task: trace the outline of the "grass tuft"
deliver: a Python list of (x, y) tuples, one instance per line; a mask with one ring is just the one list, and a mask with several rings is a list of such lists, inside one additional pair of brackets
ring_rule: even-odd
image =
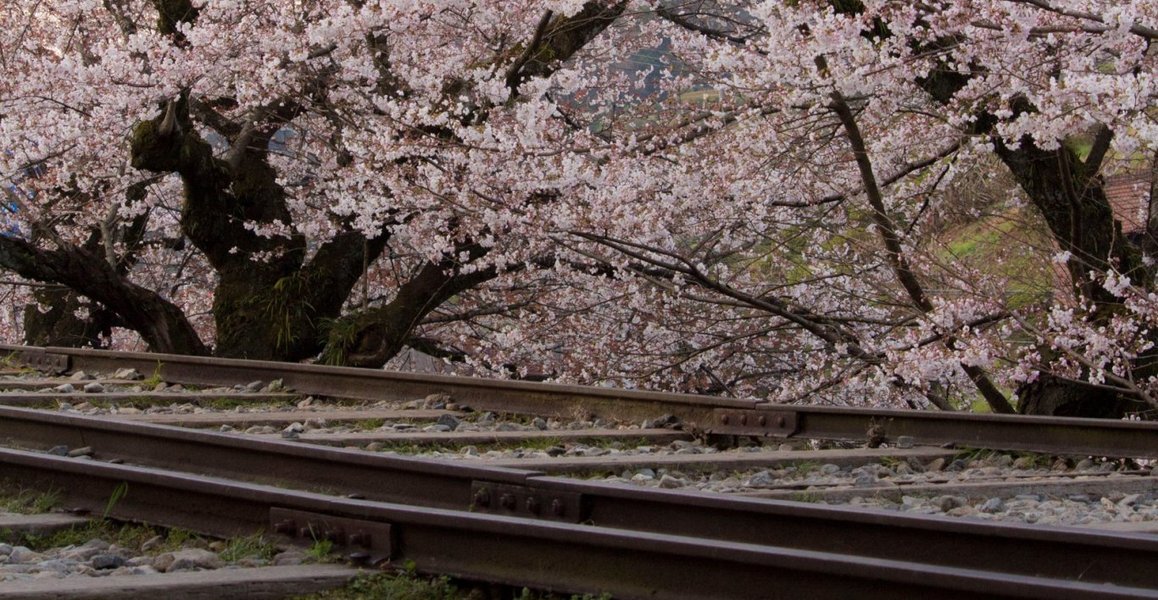
[[(379, 573), (357, 577), (349, 584), (342, 588), (294, 598), (294, 600), (458, 600), (478, 598), (477, 590), (462, 589), (447, 577), (426, 577), (416, 573), (412, 565), (405, 570), (395, 573)], [(562, 596), (524, 588), (508, 596), (516, 600), (559, 600), (565, 598), (572, 600), (612, 600), (610, 594)]]
[(234, 562), (246, 558), (256, 558), (270, 561), (278, 552), (277, 546), (260, 534), (254, 534), (249, 536), (238, 537), (227, 540), (225, 547), (219, 554), (222, 559), (228, 562)]
[(294, 600), (456, 600), (465, 597), (447, 578), (428, 579), (418, 576), (411, 571), (397, 574), (380, 573), (356, 578), (349, 584), (342, 588), (295, 598)]
[(93, 539), (101, 539), (113, 544), (139, 551), (146, 542), (158, 536), (162, 537), (161, 542), (151, 546), (147, 553), (153, 555), (176, 550), (201, 541), (200, 537), (186, 530), (179, 529), (161, 530), (147, 525), (128, 524), (107, 520), (93, 520), (84, 524), (47, 534), (26, 534), (14, 542), (36, 550), (81, 545)]
[(0, 512), (27, 514), (36, 514), (48, 512), (59, 507), (62, 497), (61, 493), (57, 490), (52, 490), (45, 492), (22, 487), (10, 481), (0, 481)]

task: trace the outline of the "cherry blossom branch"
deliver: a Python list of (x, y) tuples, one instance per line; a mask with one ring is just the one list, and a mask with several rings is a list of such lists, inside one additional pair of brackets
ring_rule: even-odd
[(540, 42), (527, 45), (528, 56), (516, 58), (516, 62), (521, 63), (507, 78), (509, 88), (514, 81), (512, 92), (516, 91), (519, 84), (532, 78), (549, 76), (562, 64), (613, 23), (625, 10), (627, 2), (623, 0), (617, 2), (587, 1), (579, 12), (570, 17), (552, 21), (550, 11), (541, 19), (534, 35)]
[(9, 279), (0, 279), (0, 285), (4, 285), (42, 289), (65, 290), (70, 289), (67, 285), (54, 283), (43, 283), (31, 281), (24, 281)]
[[(1033, 38), (1045, 38), (1050, 35), (1062, 33), (1075, 33), (1102, 34), (1114, 29), (1104, 26), (1096, 26), (1085, 24), (1079, 24), (1068, 26), (1043, 26), (1033, 27), (1028, 30), (1028, 37)], [(1008, 32), (1009, 28), (1000, 25), (991, 21), (979, 20), (971, 23), (971, 25), (980, 29), (1002, 32)]]
[(734, 35), (721, 30), (696, 23), (689, 18), (687, 13), (678, 13), (670, 7), (660, 5), (655, 11), (657, 15), (685, 29), (696, 32), (715, 39), (724, 40), (735, 44), (742, 45), (752, 38), (766, 32), (763, 27), (757, 28), (750, 34), (743, 36)]
[[(1106, 24), (1105, 18), (1094, 13), (1055, 6), (1044, 0), (1003, 0), (1010, 3), (1031, 5), (1045, 11), (1064, 16), (1091, 21), (1104, 24), (1100, 27), (1092, 28), (1092, 32), (1101, 33), (1114, 30), (1118, 28)], [(1158, 38), (1158, 29), (1136, 23), (1132, 23), (1128, 29), (1133, 34), (1149, 40)]]
[[(863, 360), (874, 362), (880, 361), (880, 356), (866, 351), (861, 347), (856, 336), (824, 322), (824, 318), (801, 309), (795, 309), (787, 302), (775, 297), (756, 297), (731, 287), (708, 275), (688, 259), (675, 253), (633, 242), (608, 236), (573, 230), (568, 233), (577, 237), (603, 245), (623, 255), (690, 277), (702, 287), (743, 302), (749, 306), (758, 308), (794, 323), (827, 343), (834, 350), (839, 346), (847, 347), (850, 354)], [(671, 260), (658, 259), (654, 255), (666, 257)]]
[(831, 96), (832, 100), (830, 106), (840, 119), (845, 128), (870, 206), (872, 210), (871, 217), (886, 249), (886, 257), (893, 269), (897, 278), (908, 294), (914, 305), (923, 312), (931, 312), (935, 309), (912, 270), (903, 252), (896, 229), (885, 208), (881, 189), (874, 174), (865, 143), (850, 107), (841, 93), (834, 91)]
[(74, 246), (65, 245), (54, 251), (42, 250), (23, 240), (0, 236), (0, 266), (28, 279), (61, 283), (99, 303), (123, 318), (127, 326), (137, 331), (154, 351), (205, 355), (208, 351), (180, 308), (151, 290), (131, 282), (121, 275), (99, 255)]
[[(1158, 409), (1158, 397), (1136, 384), (1131, 377), (1122, 377), (1105, 368), (1101, 367), (1083, 355), (1069, 348), (1055, 348), (1063, 352), (1067, 356), (1082, 366), (1090, 372), (1098, 372), (1107, 380), (1117, 384), (1117, 386), (1111, 386), (1062, 376), (1055, 373), (1050, 373), (1051, 377), (1062, 379), (1094, 389), (1102, 389), (1119, 393), (1123, 393), (1141, 400)], [(1044, 372), (1046, 365), (1041, 365)]]
[[(1013, 313), (1006, 311), (1001, 311), (993, 314), (986, 315), (961, 323), (961, 328), (975, 329), (987, 327), (1013, 317)], [(908, 351), (938, 343), (947, 343), (954, 338), (955, 334), (948, 331), (934, 333), (911, 344), (895, 348), (896, 351)]]
[[(916, 172), (929, 167), (959, 151), (962, 143), (958, 141), (947, 146), (936, 154), (926, 159), (906, 164), (892, 174), (880, 181), (880, 187), (887, 187), (903, 179)], [(848, 193), (827, 195), (814, 202), (795, 203), (771, 201), (770, 205), (776, 206), (805, 208), (825, 204), (842, 202), (848, 199)]]
[[(794, 397), (781, 400), (784, 404), (792, 404), (804, 401), (823, 391), (838, 386), (850, 378), (855, 377), (873, 366), (868, 363), (854, 363), (842, 366), (840, 371), (807, 389), (800, 392)], [(942, 410), (951, 410), (950, 406)]]
[[(886, 256), (902, 286), (906, 291), (915, 306), (924, 313), (932, 313), (935, 308), (915, 275), (902, 251), (900, 240), (892, 221), (887, 214), (880, 188), (877, 182), (862, 134), (850, 107), (842, 94), (838, 90), (831, 93), (832, 102), (830, 106), (840, 119), (846, 131), (872, 211), (872, 218), (886, 248)], [(961, 362), (962, 367), (994, 411), (1002, 413), (1015, 413), (1013, 407), (980, 367)], [(945, 344), (952, 350), (956, 345), (955, 338), (949, 338)], [(826, 71), (823, 58), (818, 58), (818, 65)]]
[(102, 3), (107, 12), (111, 15), (126, 39), (137, 33), (137, 27), (135, 22), (127, 16), (123, 0), (102, 0)]
[(521, 70), (534, 55), (538, 51), (548, 27), (553, 17), (553, 11), (547, 10), (540, 19), (532, 37), (521, 54), (508, 68), (504, 78), (510, 91), (509, 100), (518, 97), (518, 89), (521, 82)]
[(500, 316), (509, 315), (514, 311), (531, 306), (534, 300), (528, 299), (523, 301), (493, 305), (483, 306), (460, 312), (450, 312), (441, 308), (422, 320), (422, 325), (437, 325), (470, 320), (488, 316)]

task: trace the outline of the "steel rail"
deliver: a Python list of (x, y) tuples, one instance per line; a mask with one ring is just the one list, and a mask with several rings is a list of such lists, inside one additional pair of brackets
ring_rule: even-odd
[[(917, 443), (939, 445), (950, 444), (959, 447), (1030, 451), (1059, 455), (1158, 458), (1158, 421), (1131, 421), (1062, 417), (1020, 416), (878, 409), (867, 411), (819, 407), (790, 407), (796, 414), (803, 437), (828, 438), (842, 438), (862, 427), (876, 428), (884, 439), (895, 441), (899, 436), (911, 436)], [(757, 419), (762, 413), (778, 411), (762, 407), (754, 411)]]
[(97, 400), (106, 403), (144, 404), (158, 406), (168, 405), (175, 402), (186, 401), (193, 403), (209, 400), (231, 400), (253, 404), (286, 402), (299, 397), (295, 394), (278, 393), (274, 394), (262, 393), (228, 393), (192, 395), (185, 392), (101, 392), (97, 393), (75, 392), (68, 393), (54, 392), (21, 392), (13, 393), (0, 391), (0, 405), (37, 407), (52, 406), (62, 402), (77, 403)]
[[(653, 489), (543, 476), (538, 472), (369, 453), (150, 424), (119, 422), (100, 418), (0, 407), (0, 440), (32, 448), (45, 448), (55, 445), (90, 446), (97, 460), (121, 460), (135, 464), (363, 497), (370, 500), (558, 521), (821, 551), (974, 569), (1129, 585), (1158, 587), (1152, 565), (1158, 564), (1158, 538), (1136, 534), (993, 523), (890, 513), (861, 509)], [(561, 514), (554, 513), (554, 502), (560, 502)]]
[(59, 490), (70, 503), (117, 518), (185, 528), (201, 533), (226, 536), (271, 529), (301, 536), (323, 536), (372, 557), (413, 563), (419, 571), (574, 593), (608, 593), (624, 599), (777, 598), (846, 598), (852, 589), (859, 598), (1048, 598), (1052, 600), (1158, 598), (1158, 589), (1101, 584), (955, 568), (873, 558), (647, 532), (640, 532), (354, 500), (138, 467), (80, 461), (16, 450), (0, 450), (0, 466), (5, 474), (35, 488)]
[(219, 385), (278, 379), (302, 393), (374, 400), (410, 400), (434, 393), (447, 393), (458, 402), (477, 409), (550, 415), (571, 415), (577, 408), (592, 414), (628, 418), (647, 418), (671, 413), (695, 428), (714, 434), (891, 441), (905, 435), (922, 444), (953, 444), (963, 447), (1034, 451), (1056, 454), (1148, 458), (1158, 458), (1158, 422), (973, 414), (779, 405), (752, 400), (436, 375), (426, 375), (313, 365), (67, 348), (43, 348), (0, 345), (0, 352), (8, 352), (31, 366), (60, 370), (112, 371), (123, 367), (157, 373), (167, 381), (184, 384)]
[(105, 351), (92, 349), (26, 347), (0, 344), (0, 353), (7, 352), (30, 366), (58, 370), (112, 371), (130, 367), (141, 373), (156, 373), (165, 381), (184, 384), (221, 386), (279, 379), (288, 387), (301, 393), (367, 400), (412, 400), (436, 393), (447, 393), (458, 403), (477, 409), (568, 416), (577, 408), (598, 414), (630, 414), (642, 418), (658, 416), (664, 412), (673, 412), (707, 422), (716, 408), (754, 408), (758, 401), (690, 395), (627, 391), (614, 389), (440, 375), (418, 374), (356, 368), (162, 354)]

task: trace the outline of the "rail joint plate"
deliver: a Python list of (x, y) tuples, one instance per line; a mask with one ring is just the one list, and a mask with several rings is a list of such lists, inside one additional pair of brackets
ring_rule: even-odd
[(474, 512), (573, 523), (579, 523), (584, 520), (582, 493), (542, 489), (534, 486), (496, 483), (484, 481), (473, 481), (472, 485), (470, 510)]
[(42, 372), (46, 372), (54, 374), (60, 374), (68, 371), (70, 364), (70, 356), (63, 354), (51, 353), (40, 350), (25, 350), (20, 352), (17, 358), (18, 362), (26, 366)]
[(714, 423), (708, 433), (715, 434), (787, 438), (796, 432), (798, 426), (796, 413), (792, 411), (774, 410), (717, 409), (714, 413)]
[(333, 516), (320, 513), (272, 507), (269, 513), (270, 530), (297, 540), (308, 542), (327, 540), (336, 548), (341, 548), (347, 553), (347, 557), (356, 562), (364, 562), (372, 565), (390, 559), (393, 553), (393, 535), (392, 526), (388, 523)]

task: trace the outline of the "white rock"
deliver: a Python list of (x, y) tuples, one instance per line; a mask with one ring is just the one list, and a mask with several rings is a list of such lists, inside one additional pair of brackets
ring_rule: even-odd
[(181, 550), (160, 554), (153, 562), (153, 567), (162, 572), (185, 571), (199, 569), (216, 569), (224, 566), (224, 562), (217, 554), (207, 550), (196, 548), (186, 548)]
[(8, 563), (14, 563), (27, 564), (38, 563), (42, 561), (46, 558), (42, 553), (35, 552), (24, 546), (14, 546), (8, 556)]
[(113, 379), (134, 380), (144, 379), (142, 375), (134, 369), (128, 368), (124, 368), (116, 371), (113, 375)]

